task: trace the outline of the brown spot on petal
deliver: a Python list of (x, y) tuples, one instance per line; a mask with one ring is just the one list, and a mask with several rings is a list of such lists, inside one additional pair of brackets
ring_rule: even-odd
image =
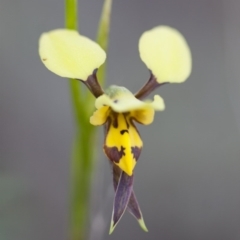
[(136, 147), (131, 147), (131, 151), (133, 155), (133, 156), (136, 160), (137, 161), (140, 155), (142, 149), (138, 147), (134, 146)]
[(112, 113), (113, 122), (112, 123), (114, 128), (118, 128), (118, 113), (114, 112), (113, 112)]
[(120, 132), (122, 136), (125, 132), (128, 133), (129, 133), (129, 131), (125, 129), (120, 131)]
[(119, 163), (120, 159), (124, 156), (125, 156), (125, 149), (122, 145), (120, 151), (119, 151), (117, 147), (107, 147), (105, 144), (104, 149), (104, 151), (108, 158), (112, 161), (116, 163)]

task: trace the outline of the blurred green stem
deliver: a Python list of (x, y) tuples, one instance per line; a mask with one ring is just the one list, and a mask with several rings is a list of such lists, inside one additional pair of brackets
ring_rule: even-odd
[[(81, 86), (79, 81), (72, 79), (70, 81), (70, 89), (72, 101), (74, 115), (76, 124), (76, 134), (73, 146), (72, 152), (70, 189), (71, 193), (70, 212), (70, 240), (83, 240), (87, 239), (87, 230), (86, 225), (88, 220), (89, 214), (89, 199), (91, 183), (92, 169), (92, 163), (93, 159), (91, 145), (92, 147), (93, 132), (94, 134), (93, 127), (89, 125), (89, 117), (86, 112), (83, 104), (81, 92)], [(78, 19), (77, 15), (78, 11), (77, 4), (77, 0), (65, 0), (65, 24), (68, 29), (78, 30), (77, 27)]]
[[(70, 218), (70, 240), (87, 240), (87, 224), (89, 216), (89, 205), (92, 173), (93, 169), (94, 148), (95, 136), (95, 129), (89, 122), (89, 114), (92, 112), (94, 104), (94, 100), (90, 93), (87, 93), (87, 102), (85, 93), (83, 92), (79, 81), (70, 78), (70, 89), (73, 109), (76, 126), (76, 134), (72, 149), (71, 176), (70, 188), (71, 193)], [(97, 40), (98, 44), (107, 52), (111, 8), (112, 0), (105, 0), (104, 3), (98, 31)], [(78, 19), (77, 15), (78, 11), (77, 5), (77, 0), (65, 0), (65, 24), (68, 29), (78, 30)], [(102, 84), (105, 78), (106, 66), (105, 64), (99, 69), (98, 78)]]
[[(104, 3), (100, 20), (98, 30), (97, 36), (96, 40), (99, 45), (107, 52), (108, 48), (109, 36), (110, 24), (111, 10), (112, 4), (112, 0), (105, 0)], [(98, 79), (101, 85), (103, 85), (106, 78), (106, 62), (99, 68), (98, 73)]]
[(87, 239), (87, 228), (86, 226), (89, 215), (89, 200), (90, 190), (92, 171), (93, 155), (91, 151), (88, 146), (92, 146), (92, 141), (94, 137), (93, 132), (90, 128), (89, 131), (78, 131), (73, 147), (73, 151), (71, 167), (72, 167), (71, 172), (72, 176), (71, 183), (72, 194), (71, 211), (71, 223), (70, 230), (71, 240), (83, 240)]

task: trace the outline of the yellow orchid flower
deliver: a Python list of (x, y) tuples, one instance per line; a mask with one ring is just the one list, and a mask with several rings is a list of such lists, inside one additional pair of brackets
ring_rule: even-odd
[(104, 91), (99, 84), (97, 78), (97, 70), (105, 61), (106, 55), (103, 49), (95, 42), (73, 30), (59, 29), (42, 34), (39, 43), (39, 52), (42, 62), (49, 70), (62, 77), (73, 78), (82, 81), (96, 98), (95, 104), (96, 110), (90, 118), (90, 123), (95, 126), (104, 125), (105, 132), (104, 151), (111, 163), (113, 168), (113, 179), (114, 187), (116, 192), (115, 197), (110, 232), (111, 233), (127, 208), (137, 219), (142, 228), (147, 231), (142, 215), (141, 211), (133, 191), (133, 176), (134, 168), (140, 155), (143, 144), (135, 123), (146, 125), (151, 124), (154, 118), (155, 111), (162, 111), (165, 107), (163, 99), (158, 95), (154, 95), (154, 100), (142, 100), (158, 87), (167, 83), (177, 83), (184, 82), (189, 76), (191, 72), (191, 52), (185, 39), (177, 30), (167, 26), (159, 26), (143, 33), (139, 41), (139, 52), (142, 60), (150, 71), (150, 77), (146, 84), (135, 94), (132, 93), (124, 87), (116, 86), (111, 86)]

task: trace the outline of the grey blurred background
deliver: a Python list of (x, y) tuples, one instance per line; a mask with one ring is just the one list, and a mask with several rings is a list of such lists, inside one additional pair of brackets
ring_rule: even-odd
[[(156, 91), (165, 99), (166, 111), (157, 113), (154, 123), (147, 127), (139, 127), (144, 141), (144, 148), (135, 171), (135, 189), (149, 230), (147, 234), (142, 231), (130, 214), (126, 213), (113, 234), (109, 237), (108, 232), (112, 208), (113, 192), (110, 167), (102, 152), (102, 137), (99, 141), (92, 201), (92, 210), (90, 227), (91, 240), (105, 239), (120, 240), (125, 239), (204, 240), (240, 240), (240, 78), (240, 2), (236, 0), (131, 0), (113, 0), (112, 24), (108, 57), (109, 63), (107, 85), (114, 84), (123, 85), (135, 92), (148, 78), (148, 71), (138, 56), (138, 40), (142, 32), (160, 24), (165, 24), (179, 29), (186, 38), (191, 48), (193, 57), (193, 72), (185, 84), (167, 85)], [(68, 235), (69, 177), (69, 157), (74, 128), (67, 80), (56, 76), (47, 70), (39, 60), (38, 51), (38, 38), (42, 32), (64, 26), (64, 1), (54, 0), (0, 0), (0, 131), (0, 240), (66, 240)], [(79, 5), (81, 33), (94, 40), (103, 0), (80, 0)]]

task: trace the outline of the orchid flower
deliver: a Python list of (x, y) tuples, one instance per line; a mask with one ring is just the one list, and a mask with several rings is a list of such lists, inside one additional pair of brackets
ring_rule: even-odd
[(106, 61), (106, 54), (102, 48), (95, 42), (73, 30), (59, 29), (42, 34), (39, 44), (39, 51), (40, 57), (43, 63), (49, 70), (62, 77), (72, 78), (80, 81), (85, 84), (90, 91), (96, 98), (95, 105), (96, 110), (90, 118), (90, 123), (95, 126), (104, 126), (105, 137), (103, 150), (110, 161), (113, 171), (113, 183), (115, 191), (115, 196), (111, 223), (110, 228), (110, 233), (113, 231), (126, 209), (136, 218), (143, 230), (147, 231), (140, 208), (133, 190), (133, 175), (134, 169), (140, 155), (143, 145), (141, 138), (135, 123), (146, 125), (153, 123), (155, 111), (162, 111), (165, 107), (163, 99), (159, 95), (155, 95), (153, 100), (143, 100), (158, 87), (167, 83), (180, 83), (185, 81), (189, 77), (191, 70), (191, 52), (185, 39), (177, 30), (167, 26), (159, 26), (143, 33), (139, 41), (139, 49), (140, 57), (150, 71), (150, 78), (146, 83), (138, 92), (134, 94), (124, 87), (120, 86), (111, 86), (104, 91), (98, 82), (97, 75), (98, 68)]

